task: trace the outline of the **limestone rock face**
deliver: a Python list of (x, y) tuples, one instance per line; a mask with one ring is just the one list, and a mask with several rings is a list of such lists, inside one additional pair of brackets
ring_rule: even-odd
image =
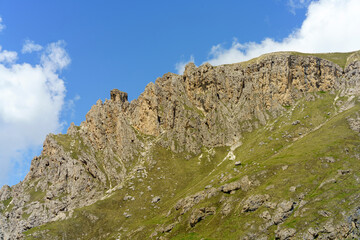
[[(330, 61), (310, 56), (297, 56), (287, 53), (266, 55), (254, 61), (214, 67), (207, 63), (197, 68), (192, 62), (187, 65), (183, 75), (168, 73), (147, 86), (139, 98), (129, 103), (127, 94), (116, 89), (110, 91), (110, 100), (98, 101), (89, 111), (84, 122), (79, 126), (71, 125), (66, 134), (48, 135), (45, 141), (41, 155), (32, 160), (30, 171), (22, 182), (12, 187), (4, 186), (0, 189), (0, 227), (0, 239), (19, 239), (23, 237), (22, 232), (45, 223), (71, 217), (73, 210), (79, 207), (90, 205), (123, 186), (124, 181), (140, 171), (146, 172), (146, 166), (157, 160), (149, 156), (149, 144), (146, 139), (155, 139), (156, 143), (176, 153), (183, 153), (187, 159), (201, 152), (201, 147), (231, 146), (238, 143), (243, 134), (252, 131), (283, 112), (285, 108), (311, 92), (341, 90), (343, 95), (350, 93), (360, 93), (360, 63), (356, 58), (344, 70)], [(252, 186), (252, 182), (246, 177), (238, 181), (224, 185), (221, 189), (212, 188), (184, 198), (174, 208), (183, 214), (190, 210), (197, 202), (223, 192), (230, 193), (239, 189), (245, 192)], [(216, 213), (214, 208), (200, 208), (193, 212), (189, 220), (192, 227), (207, 216)], [(251, 211), (260, 207), (268, 200), (268, 196), (257, 195), (255, 199), (250, 199), (245, 211)], [(288, 229), (277, 232), (280, 239), (286, 239), (296, 233)], [(277, 215), (279, 223), (291, 209), (285, 209), (285, 203), (283, 211)], [(352, 127), (358, 132), (358, 118)]]
[(317, 91), (329, 91), (338, 87), (343, 70), (332, 62), (314, 57), (303, 57), (286, 54), (266, 56), (255, 63), (247, 65), (241, 63), (214, 67), (207, 63), (197, 68), (193, 63), (187, 64), (183, 76), (169, 73), (149, 84), (141, 96), (130, 104), (130, 116), (132, 120), (132, 125), (141, 132), (154, 136), (165, 135), (168, 141), (161, 141), (165, 147), (170, 147), (172, 151), (179, 152), (185, 151), (197, 154), (202, 146), (211, 146), (230, 145), (239, 139), (239, 133), (246, 131), (251, 131), (267, 121), (271, 117), (276, 117), (284, 110), (284, 106), (290, 105), (307, 93)]
[(119, 102), (124, 103), (128, 101), (128, 94), (124, 92), (118, 90), (118, 89), (114, 89), (110, 91), (110, 96), (112, 101), (117, 102)]
[(10, 198), (11, 196), (11, 189), (8, 185), (4, 185), (0, 190), (0, 201), (3, 201)]
[[(11, 239), (27, 229), (52, 221), (64, 219), (73, 209), (91, 204), (102, 198), (105, 192), (122, 183), (127, 174), (128, 168), (132, 163), (140, 148), (140, 142), (136, 135), (127, 118), (126, 113), (128, 107), (127, 94), (119, 91), (111, 91), (111, 100), (107, 100), (103, 104), (100, 100), (91, 109), (87, 115), (86, 120), (78, 127), (72, 124), (65, 135), (48, 135), (44, 143), (43, 150), (40, 156), (33, 159), (31, 164), (30, 171), (22, 182), (10, 188), (5, 185), (0, 191), (0, 201), (12, 198), (12, 210), (4, 221), (0, 215), (0, 232), (3, 232), (5, 239)], [(22, 215), (30, 216), (26, 219), (19, 221)]]

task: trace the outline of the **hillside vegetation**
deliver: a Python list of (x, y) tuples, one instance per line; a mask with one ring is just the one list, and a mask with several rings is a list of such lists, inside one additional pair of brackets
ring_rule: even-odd
[(360, 237), (360, 163), (360, 65), (359, 52), (319, 54), (282, 52), (264, 55), (246, 62), (219, 66), (188, 64), (183, 75), (169, 73), (149, 84), (139, 98), (131, 102), (127, 102), (127, 94), (115, 89), (111, 91), (109, 100), (99, 101), (93, 106), (80, 126), (71, 125), (66, 134), (48, 135), (41, 155), (33, 159), (29, 173), (22, 182), (12, 187), (5, 186), (0, 189), (0, 239), (212, 239), (356, 239)]
[[(330, 222), (331, 228), (344, 222), (352, 211), (357, 210), (360, 194), (360, 180), (357, 174), (360, 169), (358, 152), (360, 145), (359, 133), (350, 129), (347, 118), (356, 117), (360, 107), (360, 103), (342, 113), (336, 114), (338, 110), (334, 101), (336, 94), (322, 93), (314, 93), (314, 101), (301, 100), (287, 110), (282, 116), (271, 121), (266, 125), (243, 137), (241, 145), (233, 151), (235, 159), (226, 158), (231, 148), (227, 147), (208, 149), (204, 148), (202, 153), (188, 160), (161, 147), (154, 144), (149, 153), (156, 162), (151, 166), (146, 178), (142, 178), (140, 174), (136, 174), (128, 180), (122, 189), (115, 192), (103, 200), (87, 207), (77, 209), (69, 219), (44, 225), (26, 232), (28, 239), (36, 239), (37, 234), (46, 233), (42, 238), (59, 239), (65, 236), (69, 239), (143, 239), (151, 236), (164, 236), (170, 239), (235, 239), (261, 233), (270, 238), (274, 238), (278, 229), (294, 229), (298, 232), (306, 232), (311, 228), (320, 236), (329, 234), (325, 228), (319, 228)], [(177, 202), (188, 196), (200, 195), (213, 188), (214, 194), (198, 201), (192, 200), (191, 209), (183, 214), (176, 207)], [(237, 181), (247, 175), (251, 184), (248, 190), (234, 190), (231, 194), (222, 192), (220, 187)], [(270, 224), (277, 213), (276, 207), (284, 201), (290, 201), (292, 206), (287, 215), (277, 224)], [(214, 208), (214, 214), (205, 217), (194, 226), (189, 225), (195, 211), (202, 208)], [(263, 203), (257, 202), (256, 196), (268, 196)], [(152, 204), (153, 196), (160, 196), (160, 201)], [(245, 201), (251, 198), (255, 199), (251, 204)], [(235, 166), (236, 161), (241, 161), (241, 165)], [(249, 205), (251, 210), (243, 212)], [(130, 200), (127, 196), (135, 197)]]

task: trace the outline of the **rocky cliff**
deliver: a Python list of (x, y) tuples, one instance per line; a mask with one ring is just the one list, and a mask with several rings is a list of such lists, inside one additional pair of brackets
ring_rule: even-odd
[(3, 186), (0, 191), (0, 239), (150, 239), (187, 238), (234, 239), (264, 239), (273, 237), (283, 239), (359, 237), (358, 218), (359, 179), (357, 175), (360, 142), (359, 133), (359, 104), (360, 64), (358, 53), (339, 54), (348, 61), (342, 66), (335, 64), (330, 53), (328, 60), (316, 56), (294, 53), (276, 53), (265, 55), (247, 62), (214, 67), (207, 63), (197, 68), (193, 63), (187, 65), (183, 75), (168, 73), (147, 86), (138, 99), (128, 102), (127, 94), (115, 89), (111, 91), (109, 100), (99, 101), (93, 106), (80, 126), (71, 125), (66, 134), (47, 135), (41, 155), (32, 160), (30, 171), (22, 182), (12, 187)]

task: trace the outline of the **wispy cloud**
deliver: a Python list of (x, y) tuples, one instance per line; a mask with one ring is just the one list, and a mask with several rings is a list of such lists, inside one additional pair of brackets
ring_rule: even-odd
[(44, 48), (40, 45), (33, 42), (35, 41), (27, 40), (26, 40), (21, 51), (23, 54), (27, 53), (38, 52), (36, 51), (40, 51)]
[(2, 32), (5, 28), (6, 27), (4, 23), (3, 25), (3, 20), (1, 16), (0, 19), (0, 32)]
[(66, 102), (64, 106), (64, 111), (68, 113), (70, 113), (71, 118), (74, 118), (75, 116), (75, 108), (76, 102), (80, 100), (81, 98), (78, 94), (76, 96), (71, 99), (67, 101)]
[(229, 49), (220, 44), (213, 46), (210, 52), (208, 62), (214, 65), (217, 65), (245, 61), (269, 52), (282, 51), (319, 52), (342, 52), (360, 50), (360, 31), (356, 30), (360, 27), (360, 19), (359, 15), (360, 7), (360, 1), (356, 0), (320, 0), (311, 2), (307, 10), (307, 14), (302, 26), (287, 37), (280, 41), (276, 41), (270, 38), (266, 38), (259, 43), (254, 42), (240, 43), (235, 39), (233, 43)]
[(65, 49), (65, 43), (61, 41), (48, 44), (45, 48), (40, 48), (35, 45), (24, 52), (41, 51), (41, 59), (39, 63), (35, 65), (27, 63), (16, 63), (17, 52), (0, 51), (0, 162), (1, 166), (0, 171), (0, 186), (9, 180), (9, 173), (16, 174), (18, 166), (27, 166), (30, 160), (24, 161), (22, 157), (34, 148), (39, 148), (44, 140), (46, 135), (51, 132), (57, 132), (61, 130), (60, 114), (64, 107), (66, 90), (64, 83), (60, 76), (60, 72), (69, 65), (71, 61)]
[(0, 63), (10, 63), (10, 64), (16, 61), (17, 59), (17, 52), (12, 51), (2, 50), (2, 48), (0, 45)]
[(194, 56), (191, 55), (189, 60), (185, 61), (181, 61), (175, 64), (175, 68), (177, 73), (179, 74), (183, 74), (183, 73), (185, 69), (186, 64), (190, 62), (194, 62), (195, 60)]
[(307, 8), (311, 2), (311, 0), (288, 0), (288, 3), (287, 3), (289, 7), (290, 12), (295, 15), (296, 15), (296, 10), (298, 9)]

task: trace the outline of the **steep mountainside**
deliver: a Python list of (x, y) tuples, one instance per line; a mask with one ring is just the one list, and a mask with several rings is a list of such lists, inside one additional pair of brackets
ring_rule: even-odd
[(149, 84), (138, 99), (128, 103), (127, 94), (115, 89), (110, 92), (110, 100), (99, 101), (93, 106), (80, 126), (71, 125), (66, 134), (47, 135), (41, 155), (32, 160), (30, 171), (22, 182), (12, 187), (3, 186), (0, 191), (0, 239), (296, 239), (335, 239), (360, 238), (360, 104), (358, 100), (360, 92), (360, 52), (311, 55), (291, 52), (284, 52), (265, 55), (247, 62), (214, 67), (207, 63), (197, 68), (193, 63), (187, 65), (183, 76), (169, 73)]

